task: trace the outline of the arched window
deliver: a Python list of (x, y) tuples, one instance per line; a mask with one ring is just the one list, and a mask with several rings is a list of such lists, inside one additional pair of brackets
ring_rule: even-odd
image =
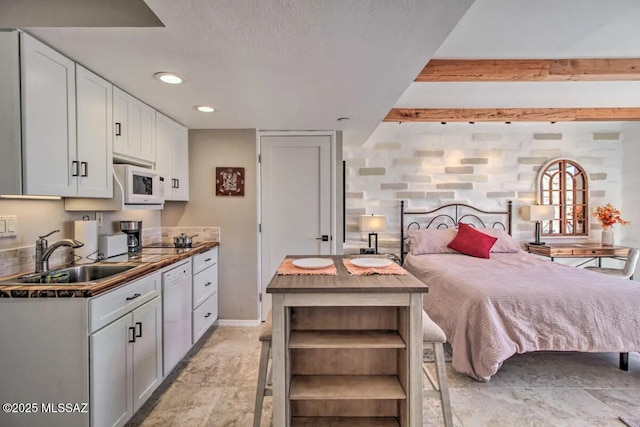
[(554, 207), (554, 220), (542, 221), (541, 235), (549, 236), (588, 236), (588, 218), (589, 214), (588, 199), (588, 177), (582, 166), (574, 161), (566, 159), (556, 159), (543, 166), (538, 175), (538, 203), (542, 205), (550, 205)]

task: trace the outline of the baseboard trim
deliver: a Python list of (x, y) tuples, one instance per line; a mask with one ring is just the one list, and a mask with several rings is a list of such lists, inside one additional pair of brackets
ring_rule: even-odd
[(239, 327), (246, 327), (257, 326), (261, 324), (260, 320), (245, 320), (223, 319), (218, 319), (217, 324), (218, 326)]

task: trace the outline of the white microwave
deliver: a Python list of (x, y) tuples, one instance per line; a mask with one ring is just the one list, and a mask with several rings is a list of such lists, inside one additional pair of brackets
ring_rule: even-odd
[(121, 183), (123, 192), (123, 200), (125, 205), (160, 205), (164, 203), (164, 183), (158, 173), (154, 170), (127, 164), (114, 164), (114, 171), (116, 175), (116, 179)]

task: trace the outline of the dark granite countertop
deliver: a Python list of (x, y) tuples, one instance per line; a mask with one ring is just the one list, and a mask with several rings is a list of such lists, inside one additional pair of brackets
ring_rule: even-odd
[[(34, 284), (26, 285), (20, 284), (0, 285), (0, 298), (90, 298), (111, 290), (145, 275), (182, 260), (207, 251), (220, 244), (216, 242), (207, 242), (197, 247), (186, 250), (172, 250), (160, 251), (154, 248), (150, 249), (143, 249), (141, 253), (128, 256), (128, 259), (120, 262), (100, 261), (99, 264), (108, 263), (113, 266), (122, 263), (139, 263), (140, 265), (124, 272), (99, 281), (91, 285), (57, 284)], [(4, 281), (23, 274), (1, 278)]]

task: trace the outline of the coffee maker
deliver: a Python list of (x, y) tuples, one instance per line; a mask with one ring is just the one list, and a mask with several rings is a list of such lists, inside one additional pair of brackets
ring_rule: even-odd
[(127, 244), (129, 253), (141, 251), (142, 247), (142, 221), (120, 221), (120, 227), (121, 231), (127, 234)]

